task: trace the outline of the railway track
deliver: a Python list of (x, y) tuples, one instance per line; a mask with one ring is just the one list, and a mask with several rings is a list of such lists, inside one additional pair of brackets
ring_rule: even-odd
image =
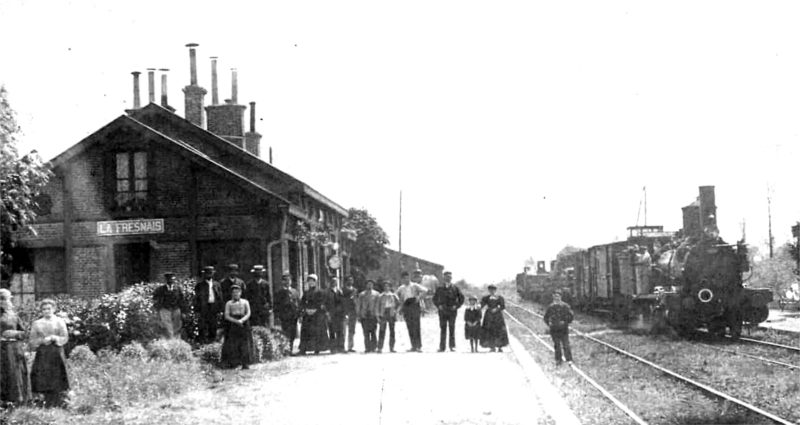
[[(582, 332), (572, 329), (577, 335), (588, 340), (601, 345), (619, 354), (657, 370), (678, 381), (700, 390), (717, 399), (732, 403), (748, 411), (768, 419), (776, 423), (787, 425), (794, 425), (794, 423), (737, 398), (709, 386), (665, 368), (639, 356)], [(607, 398), (636, 422), (640, 424), (646, 423), (627, 406), (615, 398), (605, 389), (589, 377), (575, 365), (570, 365), (572, 369), (598, 390)], [(509, 318), (532, 334), (538, 341), (552, 350), (552, 347), (548, 344), (532, 329), (506, 310), (505, 312)], [(526, 312), (539, 318), (544, 317), (537, 312), (515, 303), (507, 301), (508, 305)]]

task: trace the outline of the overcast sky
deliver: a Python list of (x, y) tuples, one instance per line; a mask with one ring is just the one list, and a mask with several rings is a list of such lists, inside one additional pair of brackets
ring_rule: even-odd
[[(272, 146), (275, 164), (345, 207), (364, 207), (377, 218), (397, 250), (399, 191), (403, 191), (403, 251), (441, 264), (469, 282), (484, 283), (515, 275), (528, 257), (549, 261), (567, 244), (585, 247), (624, 238), (626, 226), (644, 223), (644, 212), (639, 213), (643, 187), (647, 187), (647, 222), (673, 230), (681, 228), (681, 208), (696, 199), (700, 185), (715, 185), (721, 235), (730, 242), (741, 238), (741, 222), (746, 222), (747, 242), (763, 245), (768, 235), (767, 190), (772, 187), (772, 218), (776, 243), (788, 242), (791, 225), (800, 218), (800, 5), (791, 1), (757, 2), (719, 1), (652, 2), (418, 1), (391, 2), (309, 1), (255, 2), (78, 1), (1, 0), (0, 5), (0, 75), (23, 130), (23, 150), (37, 149), (48, 160), (132, 108), (132, 71), (169, 67), (169, 102), (184, 115), (182, 87), (189, 84), (188, 43), (198, 43), (199, 84), (211, 91), (209, 56), (219, 56), (220, 99), (230, 98), (230, 67), (239, 68), (239, 103), (255, 101), (263, 152)], [(140, 94), (147, 100), (145, 73)]]

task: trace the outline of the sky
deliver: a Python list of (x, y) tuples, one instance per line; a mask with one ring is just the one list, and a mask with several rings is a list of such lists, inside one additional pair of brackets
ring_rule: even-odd
[[(399, 195), (402, 189), (402, 251), (446, 266), (456, 278), (483, 285), (521, 272), (525, 259), (550, 260), (566, 245), (586, 247), (624, 239), (626, 227), (645, 222), (643, 199), (646, 186), (647, 224), (674, 230), (681, 228), (681, 208), (696, 200), (699, 185), (715, 185), (721, 236), (729, 242), (741, 239), (743, 223), (748, 243), (764, 247), (768, 238), (768, 193), (776, 245), (790, 240), (790, 226), (800, 219), (800, 25), (800, 5), (795, 2), (685, 1), (662, 3), (631, 1), (407, 1), (179, 2), (39, 1), (3, 0), (0, 4), (0, 76), (22, 128), (21, 151), (36, 149), (49, 160), (133, 107), (132, 71), (169, 68), (168, 102), (184, 115), (182, 88), (190, 83), (188, 43), (198, 43), (198, 83), (209, 91), (205, 103), (211, 103), (210, 56), (218, 56), (220, 99), (230, 98), (230, 68), (238, 68), (239, 103), (255, 101), (263, 152), (273, 148), (273, 165), (298, 178), (344, 207), (366, 208), (389, 235), (392, 249), (398, 249)], [(146, 77), (143, 73), (141, 97), (147, 101)], [(157, 76), (156, 100), (160, 99), (160, 80)]]

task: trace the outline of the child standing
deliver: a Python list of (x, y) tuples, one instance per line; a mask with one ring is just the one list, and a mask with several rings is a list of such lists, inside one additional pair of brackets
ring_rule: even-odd
[(477, 298), (471, 295), (468, 299), (468, 306), (465, 312), (464, 318), (465, 322), (465, 336), (470, 342), (471, 352), (478, 352), (478, 346), (480, 338), (481, 324), (481, 307), (477, 303)]

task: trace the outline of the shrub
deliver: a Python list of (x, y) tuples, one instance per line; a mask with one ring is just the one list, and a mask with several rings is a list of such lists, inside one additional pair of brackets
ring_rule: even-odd
[(147, 351), (140, 343), (136, 342), (132, 342), (122, 347), (119, 354), (121, 357), (131, 359), (143, 360), (147, 358)]
[(71, 353), (69, 357), (71, 361), (78, 362), (84, 362), (88, 363), (97, 361), (97, 357), (91, 349), (86, 345), (78, 345), (72, 349)]
[(281, 359), (288, 348), (288, 341), (280, 331), (257, 326), (252, 328), (253, 339), (256, 346), (257, 358), (253, 361), (258, 362), (274, 361)]
[(191, 345), (184, 341), (177, 339), (160, 339), (151, 342), (148, 347), (151, 358), (161, 360), (171, 360), (177, 362), (186, 362), (191, 361), (193, 357)]
[(215, 342), (213, 343), (201, 346), (196, 352), (198, 357), (203, 361), (211, 365), (216, 366), (221, 366), (221, 343)]

